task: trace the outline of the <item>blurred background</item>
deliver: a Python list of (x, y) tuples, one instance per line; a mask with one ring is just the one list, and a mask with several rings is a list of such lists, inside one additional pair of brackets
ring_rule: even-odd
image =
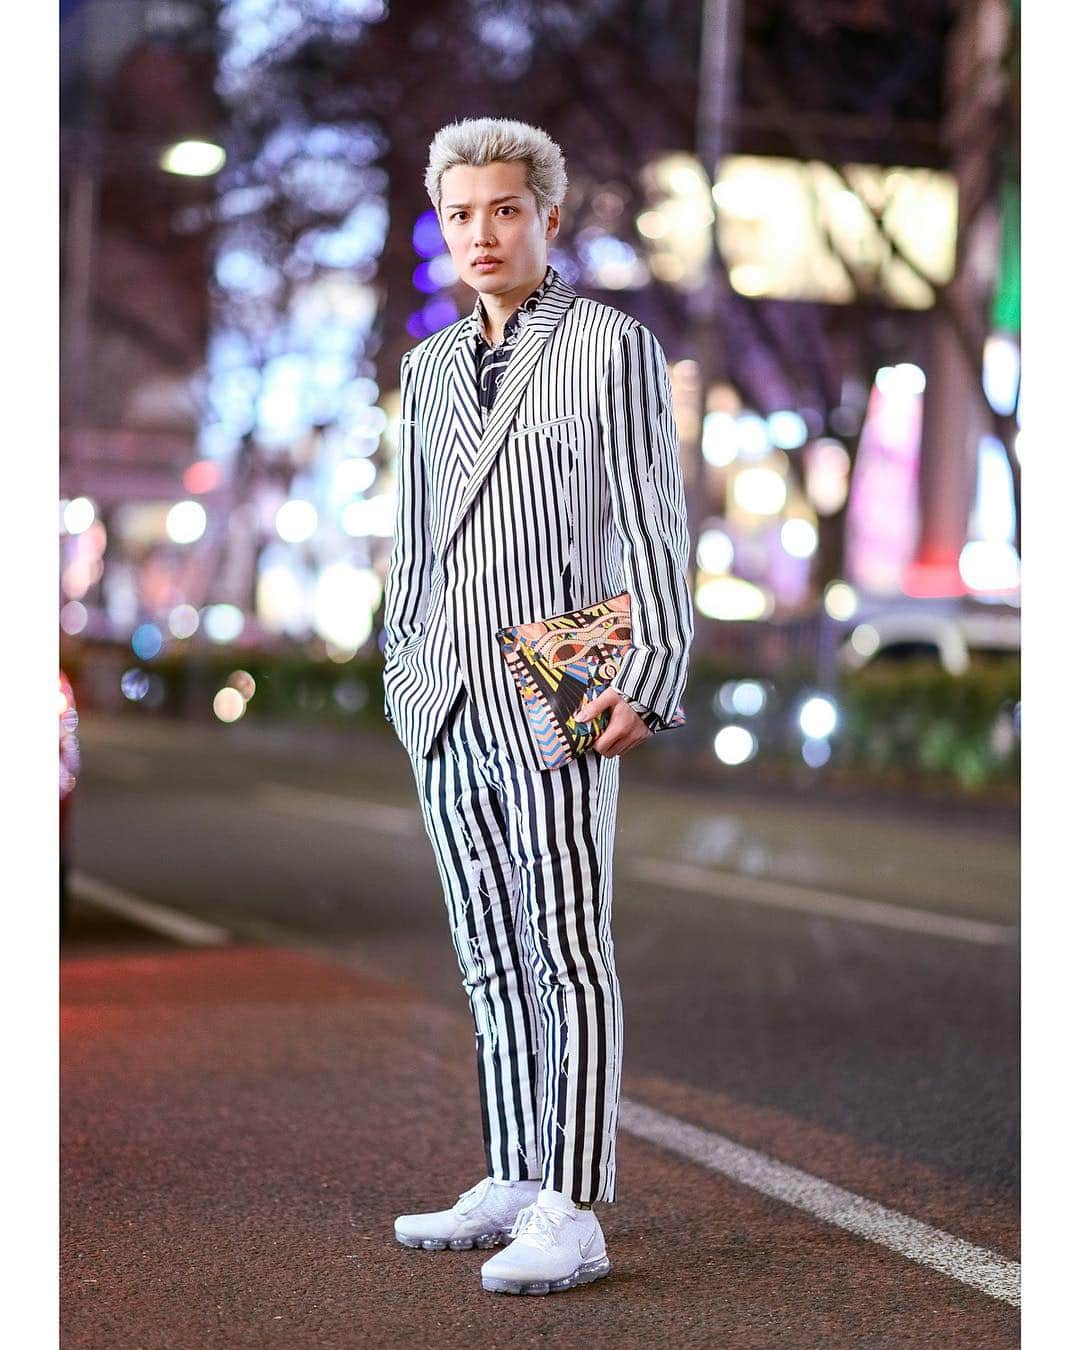
[(1015, 800), (1019, 735), (1019, 553), (1018, 0), (730, 0), (594, 0), (568, 5), (480, 0), (64, 0), (61, 6), (62, 384), (59, 527), (61, 660), (79, 710), (208, 724), (250, 720), (379, 727), (382, 592), (394, 516), (398, 360), (409, 345), (466, 314), (475, 296), (456, 279), (421, 184), (428, 142), (439, 125), (464, 115), (509, 115), (543, 125), (566, 149), (571, 187), (551, 261), (580, 292), (630, 311), (661, 338), (675, 391), (693, 539), (692, 584), (698, 623), (686, 729), (641, 756), (722, 779)]
[[(671, 369), (691, 530), (696, 633), (683, 729), (653, 737), (623, 763), (613, 918), (626, 1017), (625, 1099), (664, 1110), (841, 1184), (1011, 1261), (1017, 1250), (1020, 661), (1019, 0), (62, 0), (60, 28), (60, 753), (67, 1317), (71, 1344), (199, 1344), (261, 1344), (283, 1325), (290, 1344), (355, 1344), (356, 1279), (369, 1280), (369, 1316), (398, 1316), (377, 1261), (317, 1268), (321, 1313), (305, 1312), (314, 1252), (385, 1252), (387, 1214), (449, 1202), (481, 1163), (470, 1022), (408, 760), (382, 713), (383, 590), (395, 514), (400, 359), (405, 349), (469, 312), (475, 294), (456, 280), (421, 181), (437, 128), (466, 115), (508, 116), (543, 126), (564, 148), (571, 185), (551, 260), (576, 290), (638, 317), (660, 338)], [(671, 1301), (672, 1344), (816, 1344), (1013, 1345), (1012, 1299), (797, 1219), (781, 1229), (776, 1209), (629, 1138), (612, 1232), (669, 1289), (691, 1278), (701, 1337)], [(651, 1344), (636, 1297), (603, 1301), (577, 1331), (597, 1344)], [(458, 1315), (449, 1284), (409, 1316)], [(687, 1248), (663, 1246), (677, 1185)]]

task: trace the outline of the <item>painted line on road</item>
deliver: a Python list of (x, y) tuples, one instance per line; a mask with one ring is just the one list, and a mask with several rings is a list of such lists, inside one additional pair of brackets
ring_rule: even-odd
[(1015, 944), (1018, 930), (1011, 926), (931, 912), (886, 902), (843, 895), (778, 881), (652, 858), (641, 858), (634, 862), (635, 870), (645, 879), (684, 890), (709, 894), (729, 899), (935, 936), (994, 946)]
[(146, 900), (110, 883), (75, 870), (68, 878), (69, 891), (74, 898), (97, 906), (155, 932), (190, 946), (222, 946), (230, 943), (233, 937), (228, 930), (171, 908)]
[(344, 795), (274, 783), (259, 783), (255, 798), (260, 805), (318, 819), (329, 823), (362, 826), (397, 835), (415, 834), (421, 825), (418, 808), (406, 808)]
[(1013, 1306), (1020, 1307), (1020, 1264), (991, 1250), (981, 1248), (731, 1140), (640, 1103), (622, 1099), (618, 1124), (631, 1134), (872, 1242)]

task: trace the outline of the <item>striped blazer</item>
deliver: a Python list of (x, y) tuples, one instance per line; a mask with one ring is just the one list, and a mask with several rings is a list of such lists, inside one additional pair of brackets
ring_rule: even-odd
[(685, 688), (694, 617), (686, 577), (690, 544), (667, 365), (657, 338), (631, 316), (579, 295), (556, 271), (511, 355), (486, 425), (481, 422), (470, 315), (421, 342), (402, 358), (400, 455), (395, 533), (385, 582), (384, 714), (411, 755), (427, 754), (462, 685), (482, 710), (499, 742), (517, 763), (532, 770), (546, 768), (532, 740), (524, 708), (499, 648), (496, 629), (574, 609), (628, 590), (634, 641), (611, 685), (653, 715), (655, 730), (670, 726)]

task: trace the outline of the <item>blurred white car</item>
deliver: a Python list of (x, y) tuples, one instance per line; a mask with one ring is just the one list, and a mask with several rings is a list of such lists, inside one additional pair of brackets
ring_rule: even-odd
[(1018, 612), (990, 612), (958, 609), (950, 612), (931, 612), (924, 608), (896, 608), (863, 618), (847, 634), (839, 650), (839, 663), (842, 670), (857, 670), (871, 663), (929, 660), (937, 661), (948, 672), (959, 675), (967, 671), (974, 660), (1019, 659), (1021, 643), (1021, 621)]

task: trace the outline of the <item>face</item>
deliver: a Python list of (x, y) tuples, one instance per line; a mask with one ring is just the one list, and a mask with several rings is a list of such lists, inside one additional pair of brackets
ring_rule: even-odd
[[(470, 287), (486, 296), (503, 294), (539, 281), (547, 266), (547, 242), (559, 232), (559, 207), (553, 206), (546, 219), (541, 219), (534, 195), (528, 187), (524, 162), (496, 162), (480, 167), (457, 165), (443, 172), (441, 183), (440, 224), (458, 276)], [(477, 266), (478, 259), (493, 259), (489, 264)]]

